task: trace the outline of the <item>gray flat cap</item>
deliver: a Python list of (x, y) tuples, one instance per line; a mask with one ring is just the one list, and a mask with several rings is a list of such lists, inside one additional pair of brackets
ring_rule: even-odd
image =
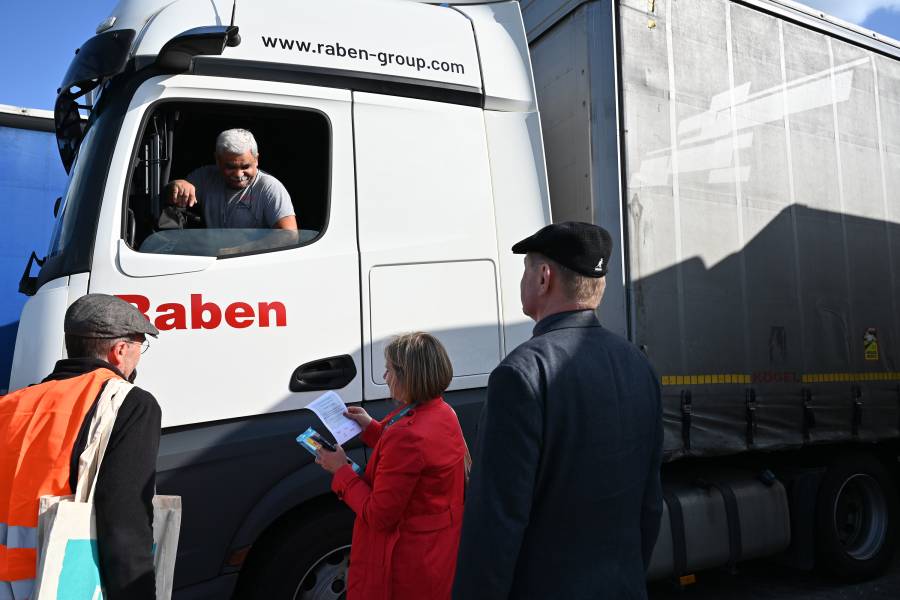
[(64, 330), (65, 334), (83, 337), (104, 338), (126, 337), (131, 335), (142, 334), (157, 336), (159, 331), (135, 306), (115, 296), (104, 294), (87, 294), (74, 302), (67, 310), (64, 321)]

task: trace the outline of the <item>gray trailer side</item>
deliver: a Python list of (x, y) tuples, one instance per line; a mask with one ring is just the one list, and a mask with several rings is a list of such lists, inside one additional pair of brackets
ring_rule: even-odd
[[(896, 348), (898, 341), (896, 262), (900, 208), (889, 195), (900, 180), (900, 68), (896, 56), (818, 31), (757, 8), (723, 0), (677, 2), (670, 20), (667, 3), (630, 0), (611, 8), (607, 2), (584, 2), (531, 42), (546, 144), (554, 219), (594, 220), (617, 232), (622, 262), (619, 281), (613, 281), (603, 320), (644, 348), (661, 374), (667, 394), (667, 454), (721, 454), (853, 439), (869, 441), (896, 438), (900, 421)], [(686, 392), (692, 397), (692, 430), (682, 433), (681, 401)], [(816, 425), (805, 423), (799, 408), (805, 399)]]
[[(844, 546), (831, 552), (832, 566), (850, 576), (872, 574), (892, 549), (897, 517), (894, 474), (885, 474), (880, 458), (895, 456), (900, 420), (898, 290), (894, 268), (898, 254), (900, 207), (891, 196), (900, 179), (900, 64), (894, 43), (836, 23), (790, 3), (762, 0), (637, 0), (578, 2), (527, 0), (522, 3), (531, 49), (544, 134), (553, 218), (596, 221), (616, 233), (621, 268), (600, 311), (605, 323), (643, 347), (663, 378), (667, 460), (719, 456), (717, 476), (736, 491), (738, 508), (729, 508), (728, 493), (699, 489), (691, 482), (712, 471), (693, 460), (665, 469), (688, 530), (702, 531), (682, 546), (682, 561), (696, 569), (735, 559), (733, 513), (739, 513), (744, 546), (736, 558), (767, 555), (785, 547), (791, 536), (783, 522), (790, 502), (812, 515), (803, 520), (795, 509), (790, 516), (795, 545)], [(821, 514), (810, 505), (841, 504), (841, 484), (853, 481), (859, 498), (883, 508), (882, 528), (857, 527), (850, 539), (812, 538), (811, 529), (837, 529), (840, 518), (867, 518), (866, 512)], [(746, 463), (777, 467), (785, 487), (807, 480), (806, 493), (783, 494), (770, 480), (727, 468)], [(680, 534), (672, 529), (667, 508), (661, 543), (670, 554)], [(753, 514), (752, 505), (771, 502), (773, 519)], [(821, 468), (789, 475), (789, 466), (799, 461)], [(677, 572), (678, 557), (655, 571), (656, 576)], [(708, 516), (690, 524), (692, 507)]]

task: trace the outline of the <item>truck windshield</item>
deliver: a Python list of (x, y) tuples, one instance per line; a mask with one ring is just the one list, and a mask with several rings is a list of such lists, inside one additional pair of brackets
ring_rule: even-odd
[[(75, 224), (77, 222), (78, 204), (86, 201), (84, 195), (79, 193), (83, 186), (83, 181), (88, 170), (85, 166), (88, 160), (81, 161), (76, 157), (63, 198), (58, 217), (54, 226), (46, 258), (56, 257), (62, 254), (71, 244), (76, 231)], [(93, 126), (87, 133), (82, 142), (78, 156), (89, 156), (92, 152), (97, 129)]]
[(38, 287), (51, 280), (62, 276), (89, 271), (100, 208), (111, 158), (130, 97), (136, 87), (153, 73), (148, 73), (110, 82), (114, 93), (103, 95), (92, 112), (90, 121), (73, 166), (58, 217), (53, 230), (46, 260), (38, 277)]

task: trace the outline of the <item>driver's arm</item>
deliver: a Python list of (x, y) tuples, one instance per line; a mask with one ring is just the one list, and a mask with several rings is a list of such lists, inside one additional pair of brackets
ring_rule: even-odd
[(276, 221), (272, 227), (274, 229), (297, 230), (299, 229), (297, 221), (295, 215), (290, 215), (282, 218)]

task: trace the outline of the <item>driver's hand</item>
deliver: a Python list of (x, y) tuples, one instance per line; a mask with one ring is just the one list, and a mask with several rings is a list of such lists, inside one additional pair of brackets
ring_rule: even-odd
[(193, 207), (197, 202), (195, 186), (186, 180), (173, 180), (167, 186), (167, 190), (168, 202), (174, 206), (183, 207)]

